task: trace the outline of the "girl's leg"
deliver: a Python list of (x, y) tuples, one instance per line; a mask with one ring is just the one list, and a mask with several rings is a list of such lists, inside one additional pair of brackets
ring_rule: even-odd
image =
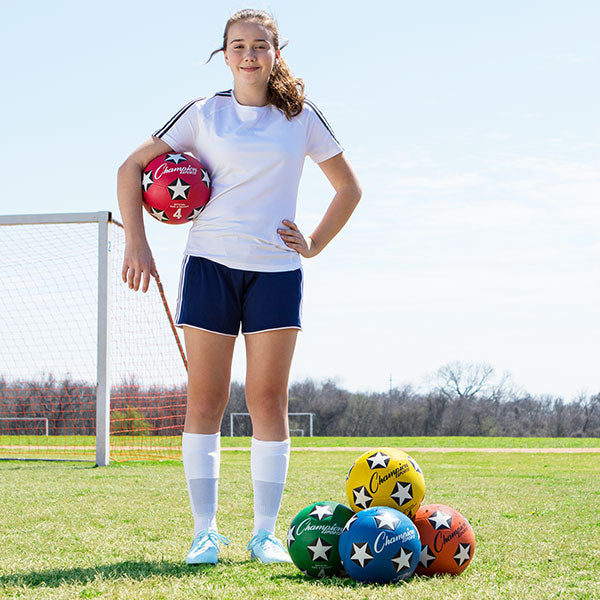
[[(194, 521), (194, 538), (203, 532), (217, 531), (216, 520), (218, 483), (220, 460), (220, 426), (229, 396), (231, 363), (235, 341), (235, 337), (216, 334), (184, 326), (184, 333), (188, 364), (188, 396), (186, 416), (182, 444), (183, 463)], [(216, 562), (216, 553), (215, 544), (193, 544), (186, 560), (188, 563), (205, 562)], [(212, 546), (206, 556), (207, 546)]]
[(245, 335), (247, 356), (246, 401), (252, 419), (253, 433), (251, 456), (251, 468), (254, 491), (254, 535), (261, 530), (273, 534), (286, 479), (290, 452), (288, 421), (288, 388), (289, 374), (298, 330), (294, 329), (279, 330)]
[(213, 434), (219, 432), (223, 415), (228, 401), (230, 390), (231, 365), (236, 337), (213, 333), (191, 327), (183, 326), (188, 366), (188, 380), (187, 407), (184, 431), (188, 433), (201, 434)]

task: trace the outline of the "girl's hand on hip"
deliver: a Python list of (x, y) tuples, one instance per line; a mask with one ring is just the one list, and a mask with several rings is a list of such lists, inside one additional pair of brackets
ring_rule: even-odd
[(296, 224), (288, 220), (283, 220), (282, 222), (288, 229), (279, 228), (277, 231), (286, 246), (296, 251), (303, 257), (308, 258), (315, 256), (318, 253), (312, 240), (309, 236), (305, 238), (298, 228)]

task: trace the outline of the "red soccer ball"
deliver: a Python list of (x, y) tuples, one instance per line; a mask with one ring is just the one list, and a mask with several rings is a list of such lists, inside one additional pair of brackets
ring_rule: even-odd
[(448, 506), (440, 504), (421, 505), (413, 519), (420, 536), (422, 551), (415, 573), (419, 575), (427, 575), (446, 574), (457, 575), (464, 571), (472, 559), (475, 546), (475, 539), (473, 530), (467, 520), (456, 510)]
[(177, 224), (189, 222), (196, 219), (210, 199), (210, 177), (205, 167), (195, 158), (189, 154), (179, 153), (168, 153), (157, 157), (150, 162), (143, 171), (142, 178), (142, 187), (143, 205), (150, 215), (163, 223)]

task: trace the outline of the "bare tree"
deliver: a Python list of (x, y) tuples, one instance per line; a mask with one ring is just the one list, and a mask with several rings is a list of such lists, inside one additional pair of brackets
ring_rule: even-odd
[(442, 366), (434, 375), (434, 389), (450, 400), (463, 399), (470, 399), (476, 397), (483, 397), (493, 401), (499, 401), (505, 399), (513, 393), (510, 374), (504, 373), (501, 377), (496, 376), (495, 369), (487, 363), (466, 363), (455, 361)]

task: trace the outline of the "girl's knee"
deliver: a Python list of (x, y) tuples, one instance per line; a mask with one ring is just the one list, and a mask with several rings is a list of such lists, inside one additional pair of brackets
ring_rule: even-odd
[(226, 402), (218, 401), (212, 401), (201, 398), (188, 397), (187, 408), (187, 415), (197, 421), (208, 421), (210, 422), (221, 421), (226, 407)]

